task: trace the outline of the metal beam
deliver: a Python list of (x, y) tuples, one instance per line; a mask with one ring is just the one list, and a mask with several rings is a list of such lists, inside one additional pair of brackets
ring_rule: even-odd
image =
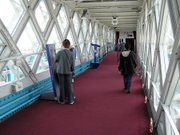
[[(135, 20), (118, 20), (118, 23), (135, 23), (136, 25), (137, 21)], [(107, 19), (109, 20), (97, 20), (105, 24), (106, 23), (112, 23), (112, 19)]]
[[(79, 2), (73, 2), (73, 3), (71, 2), (69, 3), (68, 1), (69, 5), (71, 3), (73, 7), (74, 6), (76, 8), (83, 8), (98, 7), (123, 7), (121, 8), (125, 7), (123, 8), (127, 7), (125, 8), (130, 7), (128, 8), (133, 7), (139, 7), (139, 2), (135, 1), (117, 1), (119, 2), (114, 1), (112, 2), (89, 2), (85, 3)], [(66, 2), (65, 0), (64, 2)]]
[(117, 16), (115, 17), (121, 16), (119, 17), (124, 16), (139, 16), (139, 13), (135, 12), (123, 12), (121, 13), (90, 13), (90, 16), (93, 17), (108, 17)]
[[(118, 21), (120, 19), (138, 19), (140, 17), (138, 16), (119, 16), (117, 17)], [(106, 19), (104, 20), (108, 19), (112, 19), (112, 16), (99, 16), (94, 18), (96, 18), (96, 20), (103, 20)]]
[(137, 8), (125, 8), (111, 7), (105, 7), (107, 8), (103, 8), (99, 9), (100, 8), (96, 9), (92, 8), (93, 9), (89, 9), (87, 10), (91, 13), (110, 13), (115, 12), (119, 13), (126, 12), (139, 12), (138, 6)]

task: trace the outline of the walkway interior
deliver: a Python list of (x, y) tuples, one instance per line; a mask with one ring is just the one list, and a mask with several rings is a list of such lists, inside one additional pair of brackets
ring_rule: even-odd
[(129, 95), (124, 89), (122, 76), (118, 73), (117, 66), (116, 52), (113, 52), (108, 54), (102, 62), (98, 69), (90, 69), (85, 72), (76, 78), (76, 82), (74, 84), (74, 88), (76, 99), (74, 105), (61, 105), (54, 101), (48, 101), (40, 100), (23, 110), (17, 113), (13, 116), (7, 120), (0, 124), (0, 135), (147, 135), (148, 133), (149, 123), (147, 110), (144, 101), (143, 90), (141, 84), (140, 78), (134, 74), (132, 81), (131, 92)]

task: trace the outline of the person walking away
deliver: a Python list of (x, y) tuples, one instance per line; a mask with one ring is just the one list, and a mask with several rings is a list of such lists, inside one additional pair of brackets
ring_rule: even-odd
[(135, 58), (135, 56), (134, 52), (130, 50), (130, 44), (127, 44), (126, 42), (125, 46), (125, 50), (123, 51), (122, 52), (120, 56), (120, 60), (118, 68), (120, 72), (121, 71), (122, 74), (124, 79), (124, 89), (129, 91), (127, 92), (130, 93), (130, 90), (132, 77), (135, 71), (136, 66), (137, 66)]
[(58, 98), (58, 103), (63, 104), (65, 104), (65, 91), (67, 91), (68, 95), (68, 100), (69, 104), (73, 104), (74, 102), (74, 94), (72, 86), (72, 73), (74, 73), (74, 57), (73, 53), (69, 50), (70, 45), (70, 41), (67, 39), (65, 39), (62, 44), (63, 45), (63, 49), (60, 50), (55, 57), (55, 61), (57, 64), (56, 73), (58, 74), (59, 84), (60, 96)]

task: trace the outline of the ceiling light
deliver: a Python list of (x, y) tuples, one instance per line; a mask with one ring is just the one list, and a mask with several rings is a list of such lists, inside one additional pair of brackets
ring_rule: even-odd
[(113, 17), (112, 19), (112, 23), (113, 25), (117, 25), (118, 24), (118, 20), (117, 17)]

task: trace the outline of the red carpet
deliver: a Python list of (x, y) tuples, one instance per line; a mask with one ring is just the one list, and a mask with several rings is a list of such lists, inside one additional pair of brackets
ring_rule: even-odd
[(51, 101), (39, 101), (35, 103), (27, 108), (19, 112), (7, 120), (0, 124), (0, 135), (148, 135), (148, 116), (145, 104), (143, 103), (144, 101), (143, 91), (139, 77), (134, 74), (132, 81), (131, 94), (127, 94), (127, 93), (123, 88), (123, 80), (122, 76), (118, 73), (117, 66), (116, 53), (110, 53), (102, 62), (98, 69), (91, 69), (80, 75), (76, 80), (74, 86), (74, 90), (77, 98), (74, 105), (60, 105), (55, 102)]

